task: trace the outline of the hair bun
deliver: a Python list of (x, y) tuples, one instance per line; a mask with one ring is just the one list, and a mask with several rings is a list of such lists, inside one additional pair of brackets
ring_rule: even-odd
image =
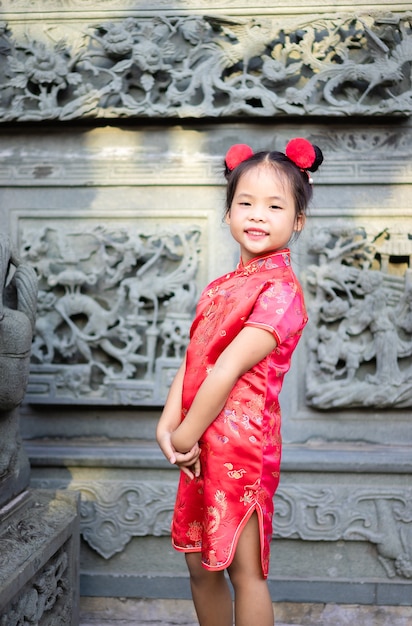
[(248, 145), (244, 144), (235, 144), (227, 151), (225, 159), (225, 163), (228, 169), (232, 170), (243, 161), (247, 159), (253, 155), (253, 150)]
[(315, 161), (311, 167), (307, 168), (309, 171), (314, 172), (319, 168), (322, 163), (324, 158), (321, 150), (318, 146), (314, 145), (313, 145), (316, 155)]
[(290, 140), (286, 146), (285, 153), (288, 158), (298, 167), (303, 170), (308, 170), (312, 172), (316, 171), (322, 162), (323, 160), (323, 154), (319, 147), (312, 144), (306, 139), (301, 137)]

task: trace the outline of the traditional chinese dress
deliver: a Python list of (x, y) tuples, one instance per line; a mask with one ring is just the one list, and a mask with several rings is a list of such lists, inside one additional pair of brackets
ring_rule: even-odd
[(235, 270), (215, 280), (207, 286), (201, 295), (191, 329), (183, 387), (182, 406), (182, 419), (187, 412), (200, 386), (219, 356), (245, 326), (253, 326), (265, 329), (274, 335), (277, 345), (273, 352), (240, 377), (233, 388), (223, 409), (206, 430), (199, 441), (201, 448), (201, 477), (191, 480), (181, 472), (172, 525), (172, 541), (176, 549), (185, 552), (201, 552), (204, 568), (211, 570), (222, 570), (229, 566), (233, 558), (240, 533), (254, 511), (258, 513), (261, 541), (261, 558), (263, 575), (267, 578), (269, 563), (269, 545), (272, 535), (273, 497), (278, 484), (281, 454), (281, 418), (278, 398), (284, 376), (290, 367), (291, 357), (307, 321), (302, 289), (291, 267), (289, 249), (284, 249), (275, 253), (254, 259), (244, 266), (241, 261)]

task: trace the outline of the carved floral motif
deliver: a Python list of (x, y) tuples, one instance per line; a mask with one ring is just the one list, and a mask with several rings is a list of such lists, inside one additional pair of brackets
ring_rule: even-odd
[(412, 32), (409, 16), (386, 14), (319, 17), (299, 23), (269, 19), (263, 20), (200, 16), (131, 18), (91, 26), (76, 37), (67, 32), (67, 37), (56, 42), (53, 27), (44, 27), (42, 40), (14, 35), (6, 23), (0, 23), (0, 37), (3, 54), (0, 58), (0, 121), (57, 119), (68, 120), (86, 117), (189, 117), (301, 115), (365, 115), (412, 114), (411, 66), (412, 60)]
[(144, 536), (149, 535), (158, 536), (167, 535), (170, 531), (170, 510), (171, 494), (170, 485), (152, 481), (148, 483), (113, 483), (95, 482), (91, 485), (79, 484), (76, 489), (80, 487), (82, 493), (81, 512), (81, 532), (83, 537), (92, 548), (105, 558), (109, 560), (116, 552), (121, 552), (130, 540), (135, 536)]
[(198, 241), (200, 233), (197, 227), (170, 227), (154, 232), (137, 233), (131, 228), (113, 228), (100, 224), (88, 230), (71, 225), (67, 228), (48, 226), (23, 234), (22, 255), (37, 270), (40, 287), (30, 380), (26, 398), (32, 402), (97, 402), (101, 404), (160, 404), (164, 401), (172, 375), (179, 367), (187, 341), (196, 298), (196, 276), (198, 264)]
[(312, 295), (307, 335), (309, 352), (306, 374), (306, 396), (309, 404), (321, 409), (362, 406), (385, 407), (410, 407), (412, 403), (412, 235), (404, 226), (375, 230), (339, 223), (312, 232), (309, 250), (318, 257), (318, 265), (309, 266), (307, 277), (308, 288)]
[(334, 487), (327, 486), (310, 490), (305, 486), (289, 487), (280, 490), (275, 497), (275, 516), (274, 527), (277, 535), (283, 537), (299, 537), (305, 540), (336, 541), (342, 539), (346, 541), (356, 540), (372, 542), (376, 546), (379, 559), (389, 578), (397, 576), (412, 579), (412, 511), (410, 501), (412, 491), (404, 488), (386, 490), (379, 487), (375, 492), (372, 488)]

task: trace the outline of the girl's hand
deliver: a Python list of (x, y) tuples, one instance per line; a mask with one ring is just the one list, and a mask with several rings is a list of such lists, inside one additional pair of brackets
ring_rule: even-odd
[(184, 473), (191, 479), (195, 478), (200, 476), (201, 467), (200, 458), (201, 450), (197, 442), (190, 451), (186, 453), (180, 453), (175, 450), (175, 463), (181, 470)]
[(171, 432), (167, 431), (160, 432), (160, 428), (158, 428), (157, 437), (157, 441), (160, 448), (162, 452), (168, 461), (172, 464), (176, 464), (176, 455), (175, 450), (171, 442)]
[(158, 444), (167, 460), (172, 464), (175, 464), (191, 479), (200, 475), (200, 449), (197, 442), (190, 451), (186, 453), (180, 453), (176, 451), (171, 442), (172, 433), (165, 431), (161, 433), (158, 431), (157, 438)]

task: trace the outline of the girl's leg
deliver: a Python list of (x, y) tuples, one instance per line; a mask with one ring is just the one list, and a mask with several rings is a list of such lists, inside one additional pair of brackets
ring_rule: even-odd
[(255, 512), (251, 517), (240, 536), (233, 561), (228, 570), (235, 594), (235, 626), (249, 626), (253, 624), (261, 626), (274, 626), (273, 606), (266, 580), (263, 578), (260, 555), (260, 539), (257, 513)]
[(186, 553), (186, 560), (190, 575), (190, 581), (193, 600), (200, 626), (232, 626), (233, 622), (233, 616), (232, 601), (229, 587), (223, 571), (210, 572), (201, 566), (201, 553)]

